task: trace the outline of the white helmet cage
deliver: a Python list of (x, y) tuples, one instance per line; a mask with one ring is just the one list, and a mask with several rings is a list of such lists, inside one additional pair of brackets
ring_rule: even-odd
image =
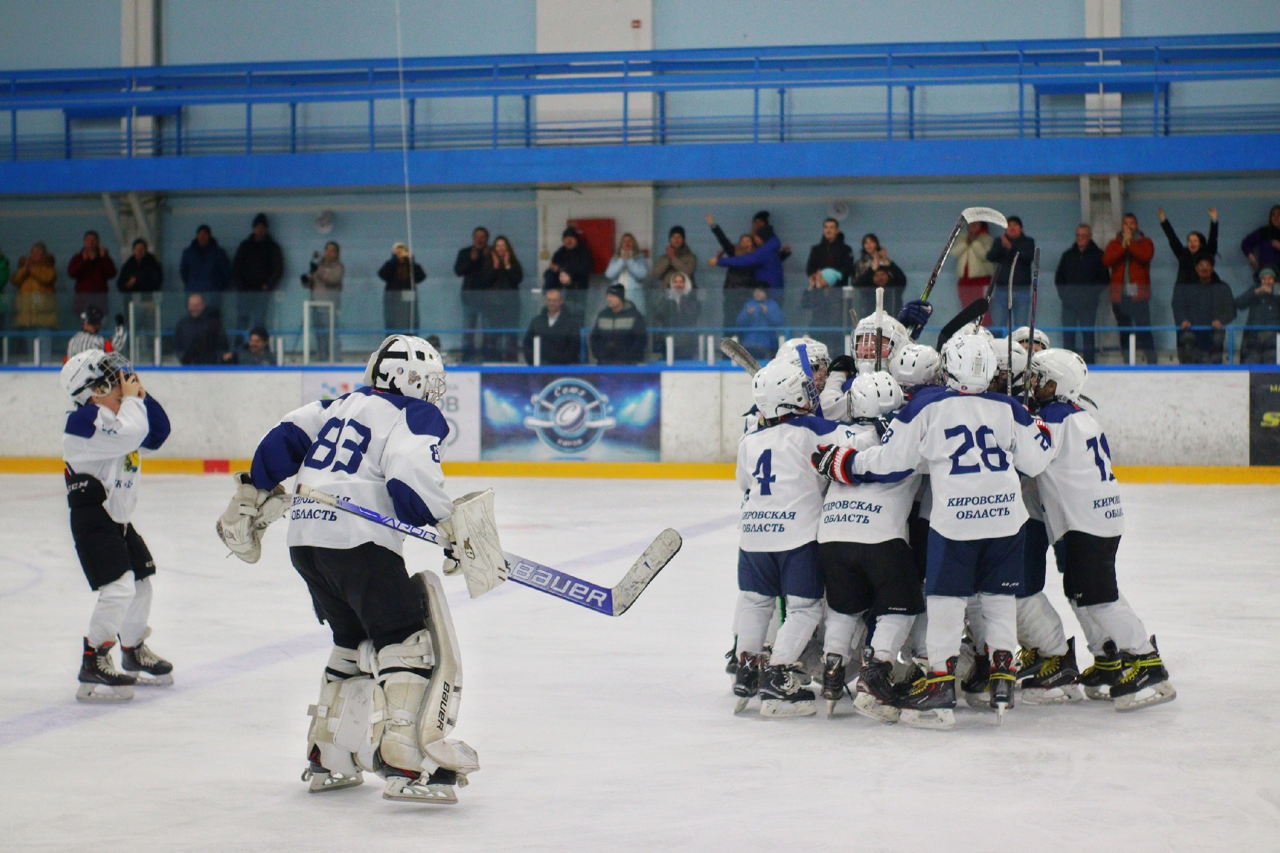
[(78, 405), (84, 405), (94, 396), (104, 396), (126, 376), (134, 372), (128, 359), (117, 353), (107, 353), (97, 348), (84, 351), (70, 358), (64, 365), (60, 374), (60, 380), (64, 389)]
[(888, 370), (903, 388), (907, 388), (935, 384), (941, 365), (941, 357), (935, 349), (926, 345), (913, 343), (904, 347), (888, 364)]
[[(860, 319), (854, 330), (854, 356), (856, 368), (860, 373), (874, 371), (876, 367), (876, 337), (877, 323), (876, 314)], [(894, 318), (886, 314), (881, 325), (882, 340), (881, 345), (881, 358), (882, 366), (889, 363), (901, 349), (910, 344), (911, 340), (904, 326)]]
[(442, 358), (431, 344), (416, 336), (397, 334), (387, 337), (370, 357), (365, 371), (364, 382), (377, 390), (386, 391), (417, 399), (425, 400), (434, 404), (442, 400), (446, 391), (445, 369)]
[[(1032, 333), (1029, 326), (1023, 326), (1013, 330), (1012, 337), (1015, 343), (1024, 345)], [(1041, 329), (1034, 330), (1034, 342), (1039, 345), (1042, 349), (1048, 349), (1052, 346), (1048, 334)]]
[(1033, 355), (1031, 359), (1031, 372), (1040, 388), (1051, 380), (1056, 383), (1055, 396), (1075, 402), (1079, 400), (1088, 372), (1087, 364), (1079, 354), (1067, 349), (1057, 348), (1049, 348)]
[(996, 360), (990, 340), (980, 335), (963, 335), (957, 334), (948, 340), (942, 351), (943, 364), (947, 386), (963, 394), (978, 394), (987, 391), (996, 372)]
[(783, 416), (807, 412), (814, 405), (806, 389), (807, 377), (796, 360), (775, 358), (757, 372), (752, 381), (753, 398), (758, 409), (766, 421), (775, 421)]
[(890, 373), (883, 371), (859, 374), (853, 381), (848, 394), (848, 403), (849, 415), (851, 419), (877, 418), (895, 411), (903, 405), (905, 399), (902, 388)]

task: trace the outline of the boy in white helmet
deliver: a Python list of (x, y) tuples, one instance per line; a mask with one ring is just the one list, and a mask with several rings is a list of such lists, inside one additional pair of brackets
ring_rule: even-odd
[[(1086, 634), (1095, 662), (1078, 677), (1090, 699), (1112, 699), (1117, 711), (1128, 711), (1170, 701), (1177, 696), (1161, 659), (1154, 636), (1149, 637), (1141, 621), (1117, 588), (1115, 559), (1123, 529), (1123, 510), (1105, 433), (1089, 413), (1078, 404), (1088, 369), (1083, 359), (1074, 352), (1052, 348), (1033, 354), (1030, 368), (1035, 396), (1042, 407), (1039, 413), (1053, 437), (1053, 460), (1037, 479), (1048, 531), (1063, 575), (1064, 590)], [(1056, 637), (1061, 650), (1062, 623), (1052, 608), (1035, 614), (1045, 635)], [(1041, 649), (1039, 657), (1049, 659), (1043, 675), (1023, 682), (1024, 691), (1054, 673), (1054, 649)], [(1074, 648), (1061, 651), (1074, 662)]]
[(1027, 516), (1021, 500), (1018, 471), (1035, 476), (1050, 462), (1050, 434), (1022, 406), (1006, 396), (987, 392), (995, 370), (995, 358), (989, 341), (978, 335), (957, 335), (945, 344), (943, 356), (948, 386), (922, 389), (896, 417), (881, 445), (860, 451), (825, 446), (812, 460), (819, 472), (840, 483), (895, 482), (908, 478), (924, 465), (930, 474), (932, 495), (926, 586), (928, 620), (927, 643), (930, 673), (915, 682), (910, 693), (900, 698), (901, 721), (912, 726), (950, 729), (954, 724), (954, 670), (960, 652), (966, 600), (977, 593), (981, 598), (991, 652), (992, 704), (1001, 715), (1012, 703), (1014, 674), (1013, 652), (1017, 644), (1014, 594), (1022, 583), (1022, 528)]
[(1014, 343), (1020, 345), (1024, 351), (1029, 351), (1028, 340), (1034, 336), (1034, 352), (1040, 352), (1051, 347), (1050, 339), (1047, 333), (1041, 329), (1035, 329), (1033, 333), (1029, 326), (1022, 326), (1013, 331), (1012, 336)]
[(369, 357), (364, 386), (337, 399), (314, 402), (290, 413), (259, 442), (250, 473), (236, 474), (238, 490), (217, 528), (230, 550), (250, 563), (259, 559), (261, 534), (270, 522), (288, 510), (290, 559), (308, 586), (317, 616), (329, 625), (334, 641), (308, 739), (306, 779), (313, 794), (361, 784), (363, 769), (386, 777), (385, 798), (438, 804), (456, 804), (455, 784), (466, 785), (466, 775), (479, 769), (474, 750), (462, 742), (443, 739), (456, 721), (461, 683), (456, 638), (438, 579), (426, 571), (411, 578), (406, 571), (400, 532), (300, 498), (290, 508), (281, 482), (297, 474), (297, 482), (419, 527), (437, 526), (443, 541), (452, 541), (451, 517), (454, 507), (444, 488), (440, 449), (450, 429), (437, 405), (446, 391), (444, 365), (437, 351), (423, 339), (393, 334)]
[[(117, 354), (90, 348), (71, 357), (61, 371), (61, 384), (77, 405), (67, 418), (63, 438), (63, 454), (72, 534), (82, 568), (98, 598), (85, 640), (77, 699), (81, 701), (116, 701), (132, 699), (134, 684), (172, 684), (172, 665), (146, 647), (155, 563), (145, 543), (131, 523), (140, 487), (140, 450), (159, 450), (171, 431), (167, 415), (157, 400), (145, 390), (128, 361)], [(119, 639), (123, 672), (116, 670), (108, 653)]]

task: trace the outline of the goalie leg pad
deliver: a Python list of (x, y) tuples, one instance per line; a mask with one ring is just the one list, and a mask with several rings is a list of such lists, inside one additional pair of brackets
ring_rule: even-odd
[(307, 711), (313, 719), (309, 732), (308, 759), (322, 768), (324, 773), (313, 766), (302, 778), (310, 782), (313, 793), (361, 784), (361, 769), (372, 771), (377, 769), (375, 753), (383, 729), (384, 703), (381, 690), (370, 675), (359, 670), (359, 651), (334, 646), (323, 677), (319, 702)]
[(466, 580), (470, 597), (475, 598), (496, 587), (507, 579), (508, 569), (499, 538), (494, 511), (494, 497), (492, 488), (484, 491), (468, 494), (454, 501), (454, 512), (448, 522), (452, 529), (448, 532), (454, 542), (453, 553)]

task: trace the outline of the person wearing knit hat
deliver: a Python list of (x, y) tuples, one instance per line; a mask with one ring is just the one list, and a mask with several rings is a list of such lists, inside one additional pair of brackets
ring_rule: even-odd
[(687, 245), (685, 229), (680, 224), (670, 227), (668, 243), (664, 253), (655, 260), (653, 267), (653, 277), (661, 281), (662, 287), (669, 288), (672, 277), (678, 272), (684, 274), (691, 288), (695, 285), (694, 275), (698, 261), (697, 257)]
[(259, 213), (253, 218), (251, 234), (238, 247), (232, 263), (232, 282), (238, 294), (238, 304), (235, 318), (236, 328), (245, 329), (261, 326), (269, 327), (268, 318), (271, 295), (283, 277), (284, 265), (282, 249), (269, 233), (267, 218), (264, 213)]
[[(1270, 267), (1262, 267), (1258, 272), (1259, 285), (1247, 288), (1235, 301), (1236, 309), (1248, 311), (1246, 326), (1250, 327), (1263, 326), (1280, 327), (1280, 294), (1276, 289), (1276, 270)], [(1248, 329), (1243, 333), (1240, 363), (1277, 363), (1276, 339), (1278, 332), (1274, 328), (1263, 330)]]
[(562, 233), (562, 245), (553, 255), (543, 277), (543, 288), (561, 288), (566, 301), (575, 312), (581, 312), (585, 304), (585, 298), (593, 265), (592, 255), (578, 231), (573, 226), (567, 226)]
[(625, 286), (616, 284), (610, 286), (606, 293), (606, 306), (598, 314), (590, 337), (591, 351), (599, 364), (634, 364), (644, 362), (646, 355), (647, 331), (644, 317), (626, 297)]

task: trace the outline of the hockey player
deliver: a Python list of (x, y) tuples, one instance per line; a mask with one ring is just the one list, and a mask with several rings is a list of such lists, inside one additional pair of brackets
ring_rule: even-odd
[[(457, 717), (460, 667), (451, 619), (439, 580), (428, 571), (409, 577), (402, 554), (403, 533), (300, 499), (291, 505), (288, 538), (291, 562), (307, 584), (317, 616), (331, 628), (334, 642), (308, 738), (306, 779), (313, 793), (360, 785), (364, 769), (386, 777), (384, 798), (429, 803), (456, 804), (455, 784), (466, 785), (467, 774), (479, 769), (475, 751), (462, 742), (444, 739)], [(290, 413), (260, 441), (249, 474), (237, 474), (237, 492), (217, 528), (231, 550), (249, 563), (258, 560), (263, 529), (289, 508), (281, 481), (296, 474), (298, 482), (420, 527), (435, 526), (444, 541), (451, 541), (453, 505), (445, 491), (440, 453), (449, 428), (437, 405), (446, 389), (444, 367), (438, 352), (424, 340), (403, 334), (387, 337), (369, 359), (362, 387), (337, 399), (315, 402)]]
[[(819, 440), (853, 442), (853, 433), (836, 423), (809, 415), (815, 403), (806, 389), (809, 377), (792, 359), (775, 359), (754, 375), (752, 392), (763, 419), (761, 428), (741, 438), (737, 460), (737, 482), (744, 493), (738, 567), (739, 590), (738, 649), (739, 663), (734, 691), (739, 712), (756, 692), (760, 693), (762, 717), (806, 716), (816, 713), (813, 691), (803, 688), (794, 668), (822, 616), (823, 587), (817, 559), (817, 527), (827, 482), (807, 463)], [(787, 614), (766, 661), (763, 651), (767, 630), (778, 599), (785, 595)]]
[[(62, 440), (71, 529), (81, 566), (92, 589), (99, 593), (85, 640), (76, 699), (83, 701), (117, 701), (133, 699), (133, 685), (172, 684), (172, 665), (152, 652), (146, 644), (155, 564), (146, 544), (131, 523), (140, 485), (140, 450), (160, 449), (170, 432), (170, 422), (158, 401), (146, 392), (127, 359), (91, 348), (71, 357), (61, 370), (61, 384), (77, 405), (68, 417)], [(109, 652), (119, 640), (123, 673), (114, 667)]]
[(825, 445), (812, 459), (816, 469), (837, 482), (895, 482), (911, 476), (922, 465), (928, 466), (932, 495), (926, 588), (928, 621), (926, 642), (931, 673), (915, 682), (910, 693), (899, 699), (902, 723), (929, 728), (951, 728), (954, 724), (954, 671), (960, 649), (966, 599), (980, 594), (990, 652), (992, 706), (1001, 714), (1012, 704), (1016, 637), (1014, 594), (1022, 582), (1022, 526), (1027, 516), (1020, 497), (1018, 471), (1037, 475), (1049, 462), (1049, 433), (1020, 405), (1007, 396), (987, 393), (996, 365), (989, 341), (973, 334), (949, 339), (943, 351), (947, 387), (921, 390), (899, 414), (880, 445), (860, 451)]
[[(1012, 336), (1014, 343), (1020, 345), (1024, 351), (1028, 351), (1028, 339), (1033, 336), (1031, 329), (1027, 326), (1022, 326), (1013, 331)], [(1037, 329), (1034, 331), (1034, 352), (1040, 352), (1051, 347), (1051, 343), (1048, 334), (1041, 329)]]
[[(868, 615), (876, 621), (870, 649), (860, 674), (854, 706), (863, 715), (892, 723), (898, 719), (891, 674), (896, 657), (911, 629), (914, 619), (924, 608), (922, 590), (908, 542), (907, 522), (919, 481), (914, 474), (894, 482), (850, 485), (837, 481), (828, 488), (818, 532), (818, 559), (828, 600), (825, 625), (823, 693), (831, 710), (846, 688), (846, 669), (853, 636), (861, 621)], [(854, 448), (863, 449), (879, 445), (884, 428), (880, 418), (900, 408), (904, 400), (900, 386), (886, 371), (859, 375), (852, 385)]]
[[(1052, 461), (1038, 478), (1049, 537), (1053, 541), (1068, 599), (1084, 630), (1095, 663), (1079, 676), (1089, 698), (1114, 700), (1116, 711), (1127, 711), (1171, 701), (1177, 696), (1157, 649), (1154, 635), (1149, 638), (1141, 621), (1118, 590), (1115, 560), (1123, 529), (1123, 511), (1106, 437), (1098, 423), (1078, 403), (1087, 372), (1085, 361), (1075, 352), (1052, 348), (1033, 355), (1030, 369), (1036, 398), (1041, 404), (1040, 416), (1053, 436)], [(1060, 620), (1052, 609), (1037, 614), (1041, 623), (1051, 623), (1047, 631), (1062, 634)], [(1024, 694), (1031, 682), (1023, 682)]]

